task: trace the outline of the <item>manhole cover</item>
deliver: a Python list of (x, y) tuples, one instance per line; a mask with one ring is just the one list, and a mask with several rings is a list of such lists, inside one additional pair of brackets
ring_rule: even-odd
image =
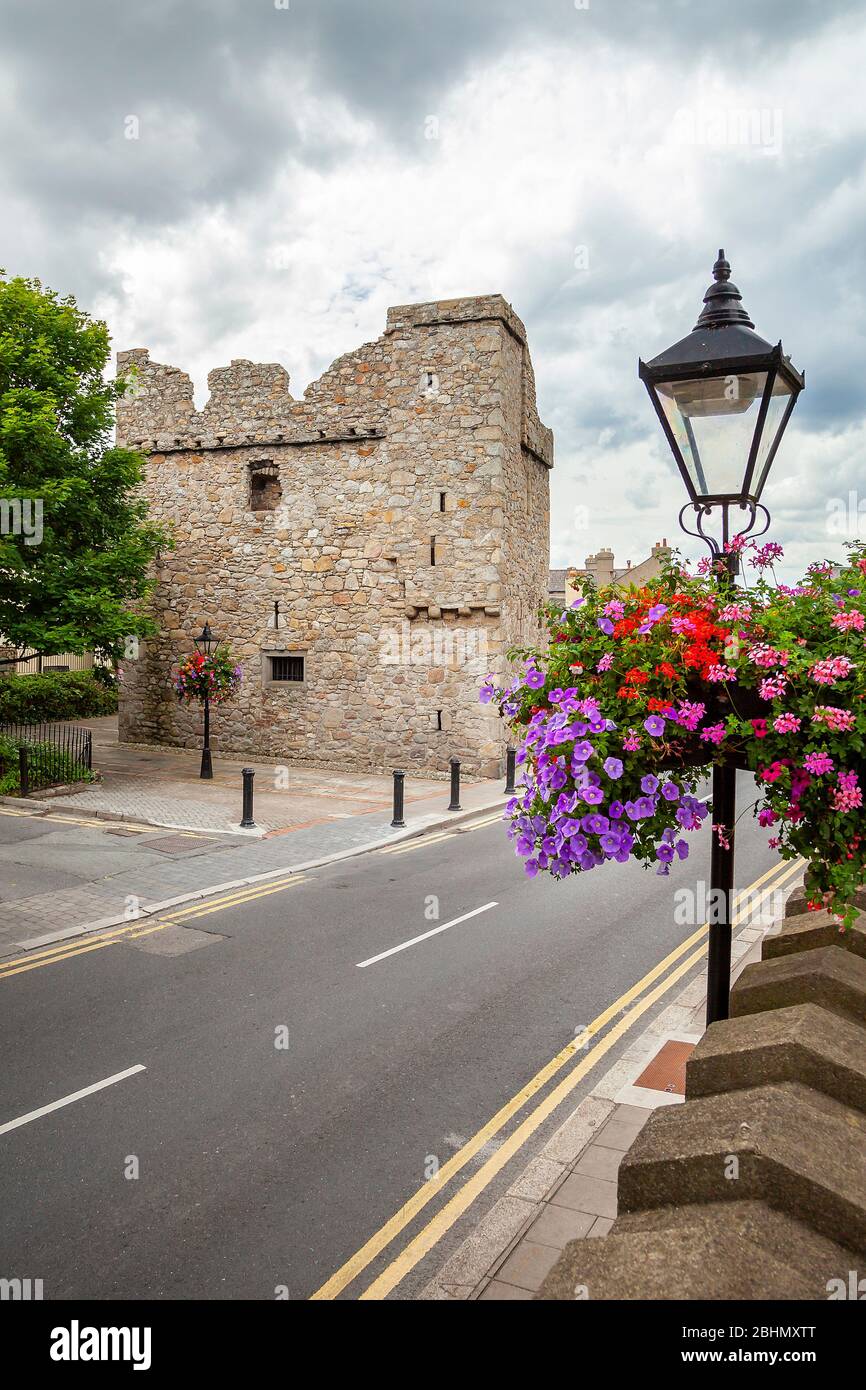
[(167, 836), (155, 841), (150, 842), (146, 847), (169, 854), (177, 854), (190, 851), (204, 845), (215, 843), (212, 839), (189, 836), (177, 835), (175, 836)]

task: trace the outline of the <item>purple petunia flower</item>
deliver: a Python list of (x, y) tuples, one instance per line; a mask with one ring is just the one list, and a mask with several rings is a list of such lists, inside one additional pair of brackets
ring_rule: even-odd
[(623, 773), (623, 763), (618, 759), (614, 757), (608, 757), (603, 764), (604, 770), (611, 779), (619, 779)]
[(604, 617), (597, 619), (597, 625), (600, 630), (608, 636), (613, 634), (614, 630), (614, 625), (609, 618)]
[(588, 786), (582, 789), (580, 793), (581, 799), (588, 804), (595, 805), (600, 804), (604, 799), (604, 795), (600, 788)]
[(654, 793), (657, 789), (659, 784), (657, 778), (652, 775), (646, 775), (641, 780), (641, 788), (643, 792), (649, 795)]
[(644, 722), (643, 728), (653, 737), (659, 737), (664, 733), (665, 727), (664, 720), (656, 715), (650, 715)]

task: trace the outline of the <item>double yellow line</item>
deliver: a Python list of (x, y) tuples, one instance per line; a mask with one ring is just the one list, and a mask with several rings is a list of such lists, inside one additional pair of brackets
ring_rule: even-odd
[(43, 951), (29, 952), (26, 956), (0, 963), (0, 979), (65, 961), (109, 946), (126, 943), (173, 926), (283, 891), (305, 880), (303, 874), (292, 874), (266, 884), (254, 885), (171, 912), (168, 917), (150, 921), (146, 918), (138, 918), (128, 925), (67, 940)]
[[(619, 1014), (623, 1015), (605, 1035), (547, 1095), (470, 1178), (358, 1296), (360, 1300), (383, 1300), (441, 1239), (511, 1159), (632, 1025), (704, 957), (706, 944), (686, 955), (709, 932), (706, 922), (597, 1017), (581, 1034), (582, 1042), (603, 1030)], [(337, 1298), (479, 1152), (506, 1127), (516, 1115), (575, 1055), (579, 1046), (572, 1041), (554, 1057), (457, 1152), (345, 1264), (310, 1297), (317, 1301)], [(738, 895), (740, 904), (772, 878), (760, 896), (761, 902), (804, 866), (800, 858), (787, 867), (777, 863)], [(670, 969), (670, 973), (654, 989), (649, 987)], [(734, 926), (742, 923), (742, 914), (735, 913)]]
[[(106, 831), (121, 829), (138, 834), (153, 833), (162, 827), (134, 823), (109, 821), (98, 819), (52, 814), (31, 810), (20, 810), (16, 808), (0, 808), (0, 815), (27, 818), (41, 822), (46, 821), (73, 826), (80, 826), (96, 828)], [(191, 831), (180, 831), (175, 833), (193, 838), (201, 838), (200, 832)]]

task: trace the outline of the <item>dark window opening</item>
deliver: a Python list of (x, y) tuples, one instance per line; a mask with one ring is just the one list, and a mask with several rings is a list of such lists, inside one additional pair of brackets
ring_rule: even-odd
[(277, 466), (269, 461), (251, 465), (250, 474), (250, 509), (254, 511), (276, 510), (280, 504), (282, 495)]
[(436, 536), (430, 536), (430, 563), (432, 567), (436, 565)]
[(273, 682), (303, 682), (305, 678), (304, 663), (304, 656), (275, 656), (270, 658), (271, 671), (269, 676)]
[(437, 731), (442, 731), (443, 726), (442, 723), (442, 709), (437, 710)]
[(446, 508), (446, 494), (444, 491), (440, 491), (439, 496), (439, 508), (440, 512), (445, 512)]

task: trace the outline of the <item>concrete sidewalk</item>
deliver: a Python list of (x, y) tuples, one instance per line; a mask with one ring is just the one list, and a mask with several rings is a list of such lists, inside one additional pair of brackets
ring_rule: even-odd
[[(531, 1300), (569, 1241), (606, 1235), (617, 1214), (617, 1172), (623, 1157), (656, 1106), (683, 1103), (681, 1084), (687, 1055), (705, 1031), (706, 971), (705, 967), (634, 1041), (570, 1115), (418, 1296), (425, 1300)], [(768, 931), (778, 931), (781, 920), (768, 927), (745, 926), (735, 933), (732, 950), (732, 982), (748, 962), (760, 959), (761, 943)], [(785, 898), (795, 885), (786, 885)]]
[[(78, 722), (93, 734), (93, 767), (103, 778), (98, 784), (82, 784), (82, 790), (51, 799), (53, 808), (174, 828), (257, 836), (289, 832), (362, 814), (390, 812), (394, 785), (391, 776), (341, 771), (213, 755), (213, 780), (200, 779), (201, 750), (118, 743), (116, 716)], [(449, 760), (444, 752), (442, 778), (416, 777), (407, 772), (405, 783), (405, 805), (427, 811), (449, 802)], [(249, 766), (255, 771), (255, 831), (239, 831), (242, 808), (242, 768)], [(461, 802), (487, 804), (487, 797), (505, 784), (464, 780)]]
[[(240, 762), (216, 759), (214, 782), (194, 783), (200, 756), (194, 752), (117, 745), (114, 720), (92, 721), (95, 768), (105, 771), (105, 780), (78, 795), (39, 799), (0, 798), (0, 956), (41, 946), (62, 938), (123, 923), (194, 898), (347, 857), (442, 827), (455, 826), (481, 812), (505, 811), (504, 781), (470, 783), (461, 789), (461, 812), (449, 812), (449, 784), (445, 781), (406, 779), (405, 829), (393, 829), (390, 778), (289, 768), (287, 789), (256, 794), (255, 818), (264, 813), (272, 828), (268, 834), (241, 831), (229, 817), (240, 816)], [(270, 778), (274, 767), (259, 764), (257, 768)]]

